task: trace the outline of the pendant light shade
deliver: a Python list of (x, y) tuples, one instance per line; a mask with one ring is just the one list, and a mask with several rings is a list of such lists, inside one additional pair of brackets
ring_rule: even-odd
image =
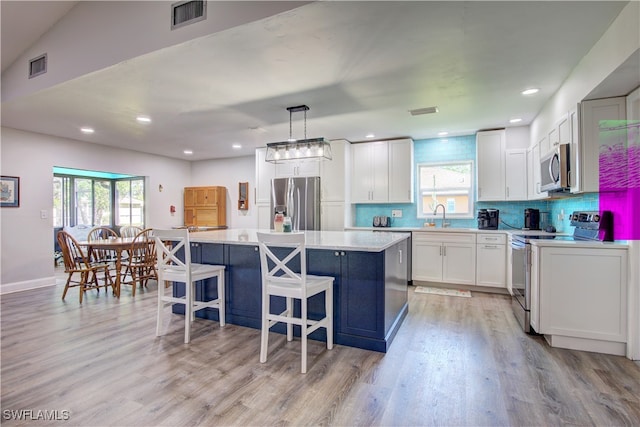
[[(290, 129), (289, 138), (287, 141), (267, 143), (266, 162), (277, 163), (290, 160), (294, 160), (314, 158), (332, 159), (331, 146), (328, 140), (324, 138), (312, 138), (308, 139), (306, 136), (306, 112), (310, 108), (305, 105), (286, 108), (290, 114)], [(304, 139), (295, 139), (292, 135), (292, 113), (301, 111), (304, 111)]]

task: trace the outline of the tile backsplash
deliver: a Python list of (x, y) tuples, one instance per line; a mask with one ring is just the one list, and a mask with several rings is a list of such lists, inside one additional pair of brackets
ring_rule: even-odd
[[(482, 202), (475, 202), (475, 213), (478, 209), (489, 208), (500, 209), (500, 229), (520, 228), (524, 227), (524, 208), (540, 209), (541, 213), (546, 213), (548, 224), (555, 226), (558, 232), (571, 233), (570, 220), (570, 214), (575, 210), (598, 210), (599, 200), (598, 193), (584, 193), (584, 194), (568, 196), (564, 198), (528, 201)], [(475, 135), (449, 137), (446, 142), (441, 138), (422, 140), (414, 141), (414, 161), (416, 165), (420, 163), (433, 163), (466, 160), (476, 160)], [(398, 210), (402, 212), (402, 217), (391, 219), (391, 227), (422, 227), (426, 219), (417, 217), (417, 203), (407, 204), (356, 204), (354, 211), (354, 225), (361, 227), (370, 227), (374, 216), (392, 216), (392, 210)], [(458, 228), (477, 228), (477, 218), (461, 219), (447, 219), (451, 227)], [(438, 217), (436, 224), (441, 223)]]

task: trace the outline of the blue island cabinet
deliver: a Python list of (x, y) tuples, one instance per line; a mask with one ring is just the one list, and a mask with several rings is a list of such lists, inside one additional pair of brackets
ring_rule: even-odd
[[(334, 343), (377, 351), (386, 352), (408, 310), (407, 301), (407, 290), (408, 280), (406, 264), (407, 241), (404, 240), (381, 252), (316, 249), (307, 249), (308, 274), (334, 276)], [(197, 251), (192, 254), (193, 261), (214, 264), (224, 264), (226, 268), (226, 319), (228, 323), (259, 329), (261, 325), (261, 283), (260, 260), (258, 246), (249, 244), (224, 244), (202, 243)], [(308, 313), (311, 318), (320, 318), (324, 312), (324, 293), (309, 300)], [(204, 292), (207, 299), (215, 297), (215, 280), (198, 284), (198, 292)], [(197, 313), (198, 317), (217, 320), (217, 309), (207, 309)], [(321, 328), (312, 334), (310, 338), (325, 341), (325, 329)], [(273, 299), (274, 310), (284, 310), (284, 299)], [(280, 324), (271, 329), (276, 332), (285, 334), (285, 326)], [(298, 302), (294, 307), (295, 315), (299, 315), (300, 307)], [(299, 337), (299, 326), (293, 332)]]

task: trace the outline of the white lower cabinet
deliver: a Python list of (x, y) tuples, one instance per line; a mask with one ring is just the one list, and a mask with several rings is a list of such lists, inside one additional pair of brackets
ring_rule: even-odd
[(590, 248), (575, 248), (556, 246), (541, 246), (537, 248), (534, 244), (532, 254), (532, 325), (537, 332), (543, 334), (551, 346), (612, 354), (624, 355), (626, 350), (627, 330), (627, 250), (623, 248), (610, 249)]
[(476, 233), (423, 232), (412, 233), (412, 280), (475, 285), (476, 267)]
[(476, 268), (476, 285), (483, 286), (505, 288), (507, 287), (506, 274), (506, 234), (478, 234), (476, 252), (477, 257)]

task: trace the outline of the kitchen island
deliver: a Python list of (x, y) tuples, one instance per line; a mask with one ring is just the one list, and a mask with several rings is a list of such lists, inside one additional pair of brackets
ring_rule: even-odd
[[(333, 232), (329, 231), (305, 231), (307, 251), (307, 273), (315, 275), (334, 276), (334, 343), (382, 352), (387, 351), (408, 311), (408, 251), (409, 233), (358, 231)], [(227, 323), (259, 329), (261, 325), (261, 276), (257, 232), (269, 230), (226, 229), (228, 230), (204, 231), (190, 234), (192, 262), (225, 265), (226, 319)], [(218, 297), (214, 279), (197, 283), (196, 293), (198, 298), (212, 299)], [(308, 309), (310, 318), (319, 317), (324, 311), (324, 294), (310, 299)], [(199, 317), (218, 321), (218, 311), (213, 309), (205, 309), (198, 312)], [(326, 340), (325, 332), (322, 328), (311, 335), (311, 339)], [(284, 333), (286, 328), (281, 324), (272, 327), (272, 331)], [(173, 307), (175, 313), (184, 313), (183, 306), (179, 305)], [(295, 310), (299, 315), (299, 304)]]

